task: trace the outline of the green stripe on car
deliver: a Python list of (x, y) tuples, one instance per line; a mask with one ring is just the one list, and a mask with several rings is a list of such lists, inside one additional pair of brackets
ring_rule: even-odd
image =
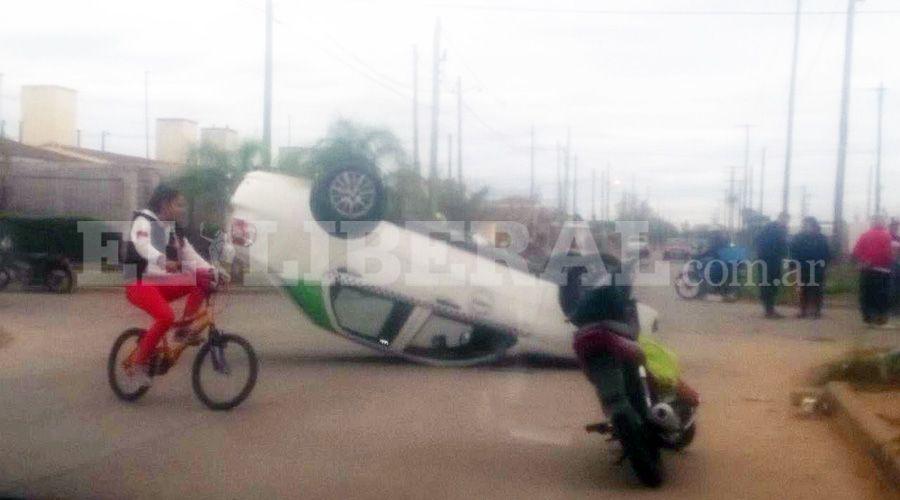
[(318, 282), (308, 282), (300, 281), (294, 285), (285, 285), (285, 288), (290, 296), (294, 301), (314, 323), (323, 328), (334, 331), (335, 329), (331, 322), (326, 310), (325, 299), (323, 295), (322, 285)]

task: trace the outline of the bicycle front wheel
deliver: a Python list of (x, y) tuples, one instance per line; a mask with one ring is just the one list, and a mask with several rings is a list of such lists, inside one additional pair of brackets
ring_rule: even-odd
[(216, 333), (202, 346), (194, 361), (192, 371), (192, 383), (193, 389), (199, 400), (211, 410), (229, 410), (237, 406), (247, 398), (255, 386), (258, 370), (258, 361), (254, 350), (247, 340), (237, 335)]

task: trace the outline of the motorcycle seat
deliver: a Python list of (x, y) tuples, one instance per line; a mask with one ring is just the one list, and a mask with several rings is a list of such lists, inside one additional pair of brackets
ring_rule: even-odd
[(609, 320), (603, 320), (596, 322), (587, 324), (580, 328), (578, 332), (585, 332), (596, 328), (600, 328), (606, 330), (633, 341), (637, 340), (639, 333), (639, 329), (635, 326), (624, 322)]

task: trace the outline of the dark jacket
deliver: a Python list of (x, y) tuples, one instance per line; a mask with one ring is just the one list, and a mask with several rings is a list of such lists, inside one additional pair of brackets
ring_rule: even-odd
[(758, 236), (756, 241), (757, 257), (768, 262), (783, 260), (788, 254), (788, 236), (786, 228), (776, 222), (769, 222), (763, 229)]
[(771, 222), (766, 225), (758, 236), (756, 241), (757, 257), (765, 263), (765, 271), (767, 282), (782, 277), (782, 267), (783, 259), (787, 257), (788, 253), (788, 240), (787, 229), (776, 222)]
[(804, 283), (810, 283), (812, 278), (817, 283), (821, 283), (824, 277), (824, 271), (831, 259), (831, 254), (827, 238), (822, 233), (811, 233), (805, 232), (799, 234), (793, 238), (790, 246), (791, 260), (798, 261), (800, 266), (801, 278)]

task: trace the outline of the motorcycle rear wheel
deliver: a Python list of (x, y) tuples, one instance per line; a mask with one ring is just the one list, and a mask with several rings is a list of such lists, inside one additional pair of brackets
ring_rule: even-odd
[(614, 416), (613, 423), (615, 434), (620, 442), (635, 474), (643, 485), (653, 488), (661, 486), (664, 480), (664, 471), (659, 447), (655, 445), (649, 437), (638, 416), (629, 412), (623, 412)]
[(723, 301), (727, 303), (731, 303), (735, 302), (739, 299), (739, 295), (740, 289), (736, 286), (726, 286), (722, 292), (722, 297)]

